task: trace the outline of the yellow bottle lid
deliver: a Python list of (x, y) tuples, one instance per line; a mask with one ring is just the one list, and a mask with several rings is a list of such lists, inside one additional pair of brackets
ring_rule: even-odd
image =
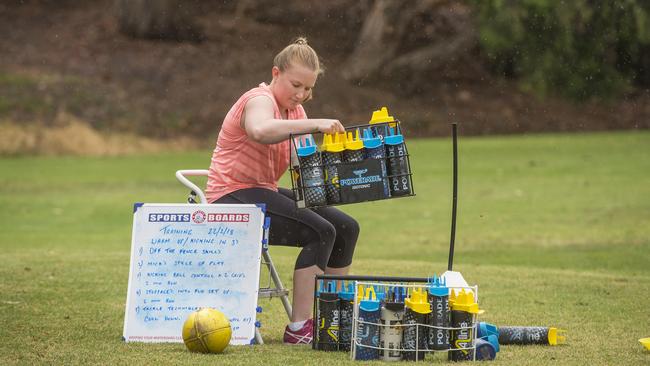
[(565, 330), (556, 328), (554, 327), (549, 327), (548, 336), (549, 345), (553, 345), (562, 344), (566, 342)]
[[(364, 296), (366, 296), (365, 289), (366, 288), (362, 285), (360, 283), (357, 287), (357, 301), (358, 303), (364, 300)], [(368, 293), (367, 296), (370, 296), (370, 293), (368, 289)]]
[(452, 289), (451, 289), (449, 294), (448, 301), (449, 306), (451, 309), (451, 306), (455, 303), (456, 299), (456, 294), (454, 290)]
[[(474, 314), (480, 313), (478, 305), (474, 300), (474, 296), (472, 291), (466, 291), (463, 289), (456, 295), (454, 295), (454, 300), (452, 305), (450, 302), (451, 310), (463, 311)], [(453, 289), (451, 292), (454, 293)]]
[(405, 299), (405, 306), (420, 314), (427, 314), (431, 312), (431, 307), (427, 300), (427, 292), (423, 289), (415, 289), (411, 292), (410, 297)]
[(380, 123), (392, 122), (395, 120), (394, 117), (389, 115), (387, 107), (383, 106), (381, 109), (373, 111), (371, 119), (369, 123), (371, 124)]
[(339, 133), (335, 134), (324, 134), (322, 146), (321, 151), (336, 152), (342, 152), (345, 148), (345, 133)]
[(364, 145), (363, 144), (363, 140), (361, 140), (359, 135), (359, 131), (357, 128), (355, 137), (353, 137), (352, 132), (347, 132), (347, 137), (345, 141), (345, 149), (350, 150), (358, 150), (363, 149)]

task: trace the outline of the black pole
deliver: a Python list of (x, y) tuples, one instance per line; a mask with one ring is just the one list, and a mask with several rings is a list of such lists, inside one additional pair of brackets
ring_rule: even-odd
[(448, 264), (448, 270), (452, 272), (454, 251), (455, 237), (456, 225), (457, 207), (457, 196), (458, 176), (457, 167), (458, 163), (457, 144), (457, 123), (452, 123), (453, 158), (453, 187), (452, 210), (451, 232), (450, 243), (449, 257)]
[(318, 325), (317, 321), (321, 321), (317, 318), (317, 314), (318, 308), (317, 310), (318, 292), (318, 275), (316, 275), (314, 279), (314, 291), (313, 310), (312, 327), (313, 331), (312, 336), (312, 349), (314, 350), (318, 349), (317, 346), (319, 342)]

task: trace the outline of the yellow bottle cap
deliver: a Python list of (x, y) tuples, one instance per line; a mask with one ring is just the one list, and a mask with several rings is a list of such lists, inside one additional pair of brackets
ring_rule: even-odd
[(377, 110), (373, 111), (371, 119), (369, 123), (372, 124), (379, 123), (392, 122), (395, 120), (394, 117), (389, 115), (387, 107), (383, 106), (380, 110)]
[[(469, 313), (476, 314), (480, 313), (478, 305), (474, 300), (474, 296), (472, 291), (466, 291), (462, 289), (458, 294), (454, 296), (453, 304), (451, 304), (451, 310), (463, 311)], [(450, 291), (453, 293), (454, 291)]]
[(639, 339), (639, 342), (648, 350), (650, 350), (650, 337), (645, 337), (647, 338), (643, 338)]
[(364, 147), (363, 142), (360, 138), (359, 134), (359, 130), (357, 128), (356, 132), (356, 136), (354, 137), (353, 138), (352, 132), (349, 132), (345, 141), (345, 149), (350, 150), (359, 150), (363, 148)]
[(359, 283), (358, 287), (357, 296), (357, 300), (359, 303), (364, 300), (376, 300), (376, 294), (374, 289), (373, 286), (369, 286), (365, 287)]
[(359, 284), (357, 287), (357, 302), (360, 302), (364, 297), (364, 289), (363, 285)]
[(551, 327), (549, 328), (548, 337), (549, 345), (553, 345), (562, 344), (566, 342), (565, 330), (556, 328), (555, 327)]
[(454, 290), (452, 289), (450, 292), (448, 299), (448, 303), (450, 308), (455, 303), (456, 299), (456, 294)]
[(427, 300), (427, 292), (423, 289), (415, 289), (411, 292), (410, 297), (405, 299), (405, 306), (420, 314), (427, 314), (431, 312), (431, 307)]
[(345, 142), (345, 133), (335, 134), (324, 134), (322, 147), (320, 151), (337, 152), (342, 152), (345, 148), (344, 144)]
[(366, 293), (364, 297), (364, 300), (376, 300), (376, 294), (373, 286), (368, 286), (367, 290), (366, 288)]

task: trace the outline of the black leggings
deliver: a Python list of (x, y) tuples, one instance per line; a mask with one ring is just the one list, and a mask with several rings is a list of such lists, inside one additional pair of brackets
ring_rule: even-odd
[(359, 226), (356, 220), (336, 208), (328, 207), (309, 209), (297, 209), (295, 205), (293, 191), (281, 187), (278, 192), (261, 188), (247, 188), (230, 193), (213, 202), (222, 204), (237, 203), (266, 203), (266, 215), (271, 218), (271, 225), (269, 233), (269, 243), (273, 245), (294, 246), (303, 248), (296, 261), (295, 269), (301, 269), (316, 265), (323, 271), (325, 267), (336, 268), (350, 266), (359, 232)]

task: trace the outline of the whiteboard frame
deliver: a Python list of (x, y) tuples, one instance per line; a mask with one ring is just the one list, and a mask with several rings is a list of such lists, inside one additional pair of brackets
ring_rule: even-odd
[(132, 292), (136, 273), (137, 251), (138, 242), (136, 244), (137, 231), (136, 218), (142, 208), (162, 208), (190, 210), (195, 212), (199, 210), (208, 213), (223, 213), (224, 207), (229, 211), (236, 209), (253, 209), (259, 217), (260, 228), (258, 234), (254, 236), (257, 254), (252, 263), (242, 263), (242, 267), (250, 268), (250, 264), (255, 266), (254, 270), (256, 274), (252, 280), (254, 284), (248, 295), (253, 295), (254, 300), (250, 306), (250, 312), (253, 316), (253, 321), (238, 333), (245, 333), (245, 338), (234, 339), (235, 333), (231, 339), (231, 345), (237, 345), (252, 344), (255, 336), (256, 312), (259, 290), (259, 275), (261, 267), (261, 259), (265, 234), (265, 204), (184, 204), (172, 203), (168, 204), (162, 203), (135, 203), (133, 211), (133, 221), (128, 283), (123, 332), (122, 339), (126, 342), (134, 342), (157, 343), (169, 342), (182, 343), (182, 325), (178, 331), (178, 336), (152, 335), (151, 336), (127, 334), (130, 329), (129, 325), (134, 323), (130, 317), (130, 308), (135, 305)]

